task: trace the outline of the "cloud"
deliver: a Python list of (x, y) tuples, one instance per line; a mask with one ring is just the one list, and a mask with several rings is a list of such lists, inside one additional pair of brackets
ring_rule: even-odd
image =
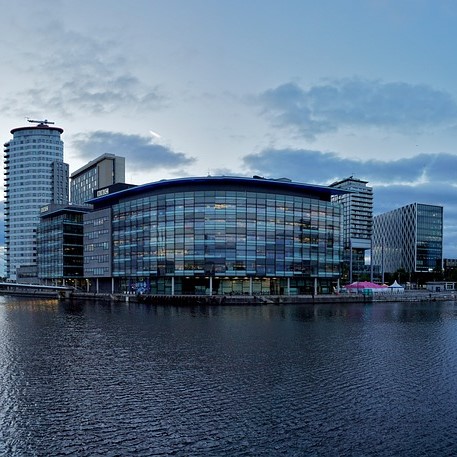
[(304, 89), (294, 83), (287, 83), (261, 93), (256, 100), (261, 109), (262, 114), (268, 117), (276, 127), (290, 127), (305, 138), (312, 139), (321, 134), (336, 132), (340, 130), (360, 127), (382, 129), (403, 133), (422, 133), (424, 129), (453, 126), (457, 123), (457, 104), (450, 94), (437, 90), (425, 85), (415, 85), (402, 82), (385, 83), (354, 78), (334, 81)]
[(323, 184), (352, 175), (356, 175), (379, 185), (386, 184), (390, 185), (399, 183), (413, 185), (432, 182), (446, 182), (453, 186), (455, 179), (454, 171), (457, 166), (457, 155), (445, 153), (420, 154), (410, 158), (403, 158), (392, 161), (369, 160), (361, 161), (339, 157), (336, 153), (302, 149), (266, 149), (258, 154), (252, 154), (245, 156), (243, 160), (245, 165), (256, 174), (267, 174), (274, 173), (281, 176), (287, 176), (298, 181)]
[(384, 161), (376, 160), (360, 161), (338, 157), (336, 153), (312, 150), (274, 149), (266, 149), (260, 153), (244, 156), (244, 164), (252, 175), (257, 174), (273, 178), (286, 177), (295, 181), (325, 185), (352, 175), (357, 178), (368, 181), (368, 185), (374, 188), (374, 214), (380, 214), (411, 203), (420, 203), (444, 206), (444, 257), (457, 257), (457, 188), (454, 171), (457, 167), (457, 155), (445, 153), (422, 154), (409, 158), (404, 158), (392, 161)]
[(127, 166), (133, 170), (146, 172), (150, 170), (165, 169), (174, 169), (178, 167), (190, 165), (194, 163), (195, 159), (191, 157), (187, 157), (184, 153), (173, 151), (170, 147), (152, 143), (151, 137), (145, 137), (137, 135), (129, 135), (120, 133), (104, 131), (96, 131), (85, 134), (81, 134), (72, 140), (72, 144), (77, 150), (81, 158), (89, 161), (104, 153), (112, 153), (126, 158)]
[(13, 115), (34, 115), (44, 110), (70, 118), (74, 113), (95, 114), (107, 114), (119, 111), (136, 114), (147, 111), (164, 109), (169, 101), (158, 85), (142, 81), (129, 71), (132, 66), (128, 54), (122, 51), (123, 47), (117, 38), (91, 36), (71, 30), (65, 29), (59, 21), (48, 21), (41, 27), (30, 26), (35, 38), (33, 54), (29, 49), (17, 49), (18, 56), (22, 55), (20, 66), (16, 71), (29, 76), (25, 89), (10, 93), (8, 97), (4, 97), (2, 110)]

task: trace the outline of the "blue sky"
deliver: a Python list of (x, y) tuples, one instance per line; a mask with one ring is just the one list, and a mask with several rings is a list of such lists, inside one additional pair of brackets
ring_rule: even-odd
[(26, 118), (48, 118), (64, 129), (65, 157), (72, 172), (105, 151), (126, 156), (126, 181), (137, 184), (174, 177), (230, 174), (246, 176), (287, 177), (301, 182), (327, 184), (351, 175), (368, 181), (374, 187), (375, 214), (414, 202), (444, 205), (445, 226), (445, 257), (457, 257), (457, 214), (455, 174), (457, 167), (457, 60), (454, 53), (457, 40), (457, 5), (456, 1), (400, 0), (296, 0), (148, 0), (14, 1), (0, 0), (2, 70), (0, 74), (0, 136), (8, 142), (11, 129), (26, 124)]

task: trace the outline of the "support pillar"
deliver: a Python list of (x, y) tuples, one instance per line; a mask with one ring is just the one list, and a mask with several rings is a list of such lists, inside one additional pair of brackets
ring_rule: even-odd
[(318, 287), (318, 281), (316, 276), (314, 279), (314, 293), (315, 297), (317, 295)]
[(114, 294), (114, 277), (112, 277), (111, 280), (111, 293)]
[(175, 278), (173, 275), (171, 278), (171, 295), (174, 296), (175, 294)]
[(96, 292), (98, 295), (99, 291), (99, 278), (96, 278)]
[(209, 278), (209, 295), (212, 295), (213, 293), (213, 284), (212, 279), (213, 279), (211, 275)]
[(287, 295), (290, 296), (290, 277), (287, 277)]

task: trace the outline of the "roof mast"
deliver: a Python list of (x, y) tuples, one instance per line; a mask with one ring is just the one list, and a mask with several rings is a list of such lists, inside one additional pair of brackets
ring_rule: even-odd
[(55, 122), (48, 121), (47, 119), (41, 120), (35, 120), (27, 118), (27, 121), (31, 123), (35, 123), (41, 125), (55, 124)]

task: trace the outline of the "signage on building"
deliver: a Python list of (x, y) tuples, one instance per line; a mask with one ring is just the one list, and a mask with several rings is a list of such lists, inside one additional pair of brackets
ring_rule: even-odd
[(110, 194), (109, 193), (109, 188), (105, 188), (103, 189), (97, 190), (96, 193), (96, 197), (100, 197), (106, 195)]

